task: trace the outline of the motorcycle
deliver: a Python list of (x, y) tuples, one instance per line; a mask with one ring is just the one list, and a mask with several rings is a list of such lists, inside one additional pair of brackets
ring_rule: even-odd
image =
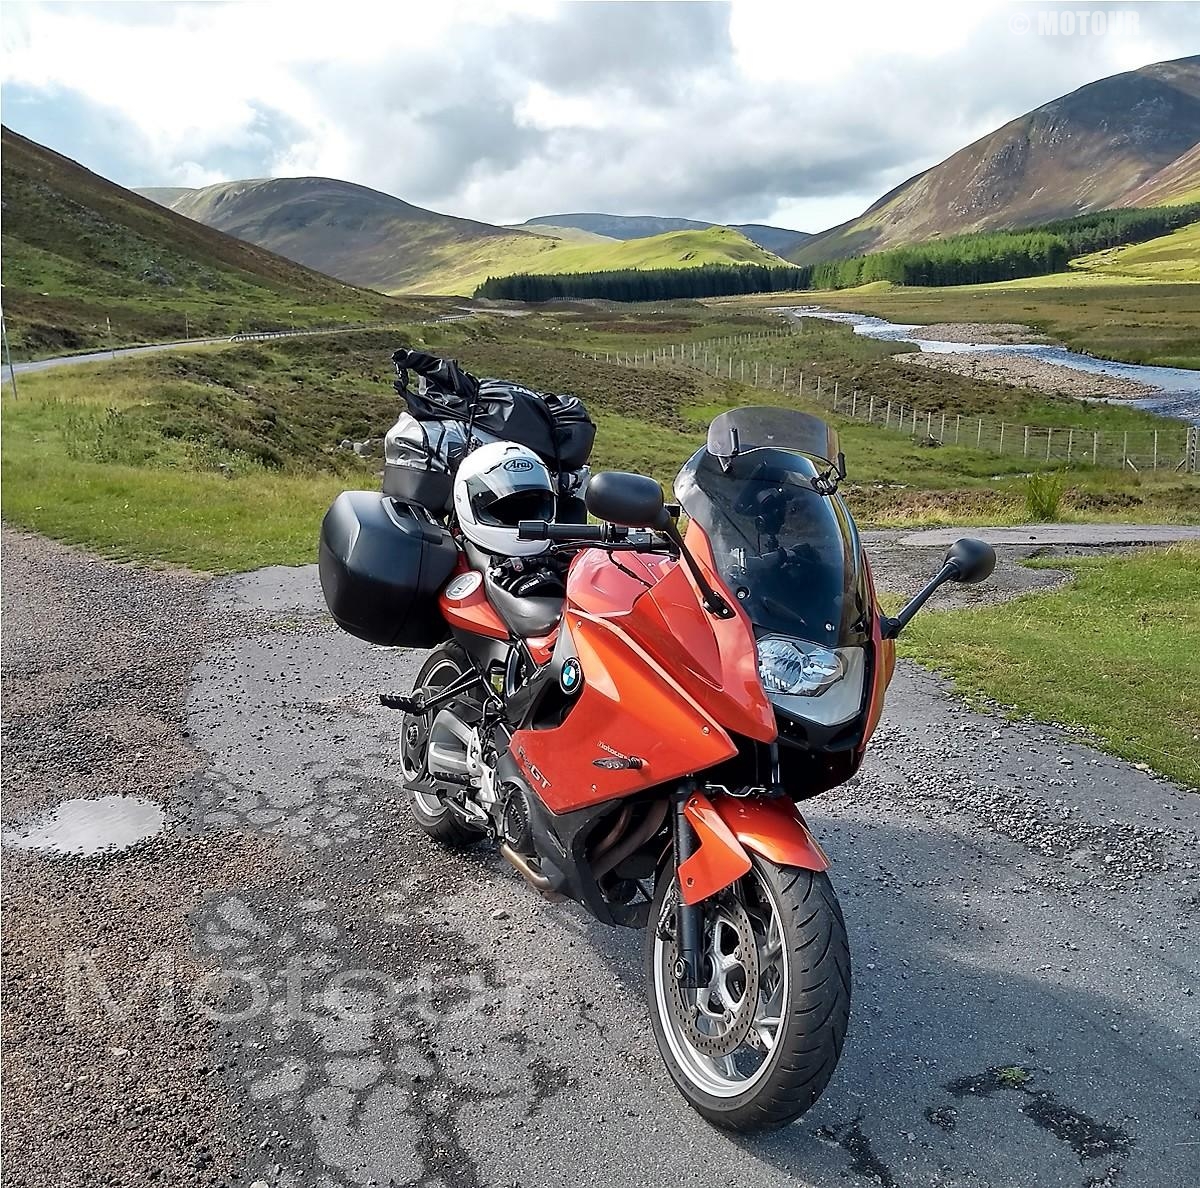
[[(959, 540), (927, 586), (894, 618), (881, 612), (857, 529), (838, 488), (846, 470), (835, 432), (818, 418), (781, 408), (740, 408), (719, 415), (675, 482), (676, 505), (666, 505), (659, 483), (634, 473), (608, 472), (591, 477), (584, 501), (596, 524), (522, 519), (517, 533), (567, 563), (564, 594), (521, 597), (501, 588), (472, 544), (413, 508), (382, 498), (388, 521), (422, 539), (422, 590), (391, 598), (390, 607), (426, 605), (419, 634), (396, 635), (386, 623), (375, 627), (389, 642), (436, 641), (409, 695), (385, 695), (383, 703), (403, 713), (399, 762), (418, 825), (441, 845), (455, 849), (488, 840), (534, 889), (551, 899), (571, 898), (605, 924), (645, 929), (646, 1002), (657, 1047), (673, 1082), (694, 1110), (719, 1127), (746, 1132), (785, 1125), (813, 1106), (833, 1075), (846, 1034), (851, 998), (850, 953), (828, 860), (798, 806), (855, 774), (879, 720), (894, 665), (894, 639), (943, 582), (982, 582), (994, 569), (995, 553), (983, 541)], [(331, 509), (322, 537), (322, 580), (337, 621), (363, 635), (363, 617), (384, 615), (378, 588), (351, 613), (345, 596), (377, 506), (362, 494), (352, 513)]]

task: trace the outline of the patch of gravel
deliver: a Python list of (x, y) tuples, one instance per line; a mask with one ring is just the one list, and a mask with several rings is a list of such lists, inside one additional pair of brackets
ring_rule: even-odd
[(979, 323), (959, 322), (955, 323), (936, 323), (919, 327), (918, 337), (924, 340), (985, 345), (1011, 345), (1027, 343), (1057, 344), (1055, 340), (1023, 324), (1007, 323)]
[[(1024, 559), (1049, 553), (1044, 547), (997, 547), (997, 564), (993, 575), (985, 582), (975, 585), (945, 584), (933, 597), (922, 612), (963, 609), (1005, 602), (1028, 593), (1055, 589), (1070, 582), (1073, 578), (1069, 570), (1030, 568), (1020, 563)], [(946, 551), (944, 547), (917, 547), (901, 544), (897, 538), (903, 533), (872, 532), (863, 534), (876, 588), (879, 593), (912, 596), (940, 569)], [(961, 535), (971, 536), (971, 528), (964, 528)], [(1062, 555), (1066, 550), (1055, 550), (1055, 556)]]
[(1132, 380), (1103, 374), (1076, 370), (1021, 354), (997, 352), (950, 354), (912, 352), (892, 356), (900, 365), (931, 368), (977, 379), (1001, 383), (1011, 387), (1028, 387), (1050, 394), (1077, 398), (1094, 397), (1136, 397), (1157, 394), (1158, 389)]
[(17, 826), (64, 799), (133, 793), (161, 804), (169, 823), (165, 832), (124, 852), (86, 858), (9, 851), (5, 853), (3, 979), (6, 1182), (16, 1188), (59, 1185), (227, 1183), (238, 1161), (237, 1122), (213, 1056), (214, 1028), (203, 994), (192, 994), (212, 965), (195, 954), (188, 917), (218, 888), (254, 886), (280, 867), (279, 849), (267, 839), (236, 834), (208, 837), (193, 829), (190, 786), (206, 765), (188, 740), (186, 701), (190, 672), (205, 645), (249, 625), (229, 616), (214, 624), (204, 612), (208, 580), (183, 570), (150, 571), (97, 559), (38, 537), (3, 530), (3, 783), (5, 826)]

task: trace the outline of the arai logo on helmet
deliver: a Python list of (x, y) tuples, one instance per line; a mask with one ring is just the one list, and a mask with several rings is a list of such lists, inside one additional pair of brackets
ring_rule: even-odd
[(530, 460), (522, 458), (514, 458), (508, 460), (503, 463), (503, 470), (513, 472), (528, 472), (534, 470), (534, 465)]

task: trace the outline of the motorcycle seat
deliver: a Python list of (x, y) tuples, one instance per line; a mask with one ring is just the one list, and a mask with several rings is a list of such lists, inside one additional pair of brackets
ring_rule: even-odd
[(565, 598), (561, 595), (545, 596), (541, 595), (519, 596), (507, 591), (494, 580), (489, 573), (485, 573), (484, 580), (485, 591), (489, 601), (509, 629), (522, 638), (533, 638), (547, 635), (557, 626), (562, 614)]

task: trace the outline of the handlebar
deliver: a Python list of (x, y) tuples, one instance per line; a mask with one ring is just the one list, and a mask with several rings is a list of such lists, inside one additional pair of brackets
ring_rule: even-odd
[(628, 529), (612, 524), (584, 525), (553, 523), (540, 520), (521, 520), (518, 525), (518, 540), (545, 540), (563, 542), (614, 542), (622, 540), (628, 535)]

